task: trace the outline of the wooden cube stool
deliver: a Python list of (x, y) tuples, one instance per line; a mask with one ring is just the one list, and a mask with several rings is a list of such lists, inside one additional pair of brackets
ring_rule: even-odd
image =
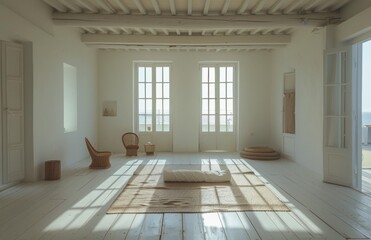
[(45, 162), (45, 180), (56, 180), (60, 179), (61, 175), (61, 164), (60, 160), (50, 160)]

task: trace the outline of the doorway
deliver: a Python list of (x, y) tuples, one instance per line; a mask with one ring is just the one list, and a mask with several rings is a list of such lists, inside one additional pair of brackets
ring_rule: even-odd
[(360, 104), (361, 106), (357, 109), (361, 109), (361, 122), (360, 126), (361, 148), (361, 153), (359, 158), (361, 169), (361, 187), (363, 193), (371, 194), (371, 66), (371, 40), (359, 44), (359, 48), (361, 64), (358, 65), (362, 68), (357, 70), (360, 74), (359, 79), (361, 91), (361, 99)]
[(224, 63), (216, 64), (207, 64), (201, 65), (201, 127), (200, 131), (199, 148), (200, 151), (225, 151), (234, 152), (236, 149), (236, 107), (236, 64)]

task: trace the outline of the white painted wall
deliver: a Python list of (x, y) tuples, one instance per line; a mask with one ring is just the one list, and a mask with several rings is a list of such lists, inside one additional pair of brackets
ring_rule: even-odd
[[(33, 49), (33, 76), (29, 77), (33, 82), (33, 90), (29, 87), (24, 90), (29, 93), (33, 91), (33, 137), (24, 136), (32, 141), (34, 154), (26, 157), (28, 168), (26, 174), (28, 180), (43, 179), (44, 160), (59, 159), (62, 163), (62, 169), (66, 169), (72, 164), (88, 156), (83, 136), (87, 136), (96, 144), (97, 128), (97, 76), (96, 51), (88, 48), (80, 42), (80, 33), (62, 28), (53, 27), (50, 18), (51, 12), (39, 1), (34, 0), (26, 1), (2, 0), (0, 6), (0, 39), (10, 41), (23, 41), (32, 43)], [(77, 67), (78, 97), (78, 132), (64, 134), (63, 127), (63, 62)], [(27, 7), (32, 7), (34, 15), (21, 16)], [(13, 3), (18, 1), (18, 5)], [(38, 6), (37, 10), (33, 8)]]
[(282, 150), (283, 145), (282, 122), (283, 74), (294, 70), (296, 74), (296, 128), (295, 141), (292, 141), (293, 147), (295, 154), (293, 160), (323, 175), (323, 166), (322, 133), (323, 127), (322, 118), (323, 112), (322, 108), (323, 104), (323, 63), (324, 35), (323, 30), (313, 32), (311, 28), (304, 28), (294, 33), (291, 44), (282, 49), (275, 50), (273, 54), (272, 75), (271, 89), (270, 89), (272, 100), (271, 108), (272, 116), (271, 126), (272, 130), (272, 146)]
[(239, 139), (238, 151), (247, 146), (268, 144), (270, 135), (269, 122), (270, 98), (269, 94), (270, 76), (271, 53), (265, 52), (237, 53), (182, 52), (146, 52), (114, 51), (102, 50), (98, 52), (99, 92), (99, 105), (101, 109), (104, 101), (117, 101), (117, 117), (99, 117), (99, 148), (119, 153), (124, 151), (121, 141), (121, 136), (124, 132), (133, 131), (134, 119), (133, 110), (133, 61), (172, 61), (171, 86), (171, 105), (173, 129), (173, 152), (197, 152), (200, 120), (200, 100), (201, 96), (199, 66), (199, 61), (239, 61), (240, 65), (239, 98)]

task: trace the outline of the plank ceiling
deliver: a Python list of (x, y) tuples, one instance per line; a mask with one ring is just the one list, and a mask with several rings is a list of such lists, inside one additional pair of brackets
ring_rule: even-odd
[(53, 20), (55, 25), (79, 28), (82, 35), (82, 41), (87, 45), (104, 49), (187, 51), (245, 51), (268, 50), (284, 46), (290, 42), (291, 34), (297, 29), (304, 26), (309, 26), (315, 29), (330, 23), (336, 23), (341, 22), (339, 10), (351, 0), (42, 0), (53, 9)]

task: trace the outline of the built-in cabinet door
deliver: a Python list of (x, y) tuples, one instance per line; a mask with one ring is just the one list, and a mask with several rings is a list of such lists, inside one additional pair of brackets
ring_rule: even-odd
[(325, 58), (324, 94), (324, 168), (324, 181), (331, 183), (348, 186), (352, 186), (352, 176), (353, 172), (352, 165), (352, 117), (351, 102), (352, 98), (351, 64), (350, 51), (335, 51), (326, 53)]
[(2, 97), (1, 101), (2, 109), (2, 150), (3, 184), (15, 182), (24, 179), (24, 112), (23, 85), (24, 81), (23, 70), (23, 47), (21, 44), (6, 42), (1, 42), (1, 56), (2, 60), (1, 69), (1, 87)]

